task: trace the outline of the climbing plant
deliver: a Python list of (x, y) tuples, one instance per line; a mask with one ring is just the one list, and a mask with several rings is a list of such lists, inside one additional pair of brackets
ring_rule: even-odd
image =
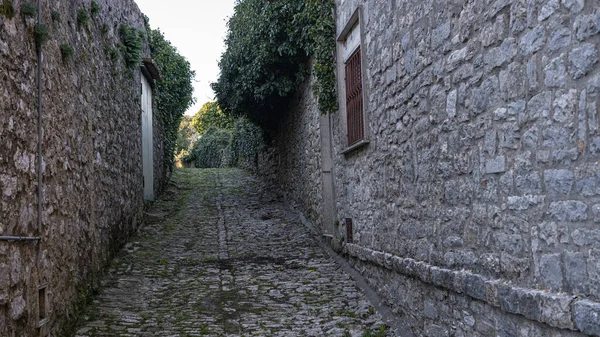
[(8, 18), (9, 19), (13, 19), (14, 17), (14, 8), (10, 0), (2, 0), (0, 3), (0, 16), (4, 16)]
[(121, 23), (119, 31), (122, 43), (122, 47), (121, 49), (127, 66), (131, 68), (140, 64), (141, 60), (142, 40), (135, 28), (122, 24)]
[[(194, 104), (192, 80), (195, 78), (195, 72), (191, 70), (190, 64), (164, 36), (160, 30), (151, 30), (148, 25), (148, 37), (152, 56), (159, 68), (161, 75), (161, 81), (157, 82), (156, 92), (157, 115), (161, 120), (165, 130), (165, 163), (170, 169), (174, 163), (174, 151), (177, 138), (178, 130), (183, 114), (190, 106)], [(140, 34), (136, 34), (139, 39)]]
[(226, 114), (243, 115), (264, 126), (273, 123), (281, 112), (298, 86), (307, 79), (311, 72), (307, 65), (310, 58), (314, 58), (312, 73), (316, 80), (314, 88), (322, 114), (334, 112), (337, 108), (334, 67), (335, 29), (332, 0), (242, 0), (237, 2), (234, 14), (228, 22), (228, 33), (226, 39), (226, 49), (219, 63), (221, 74), (217, 81), (212, 86), (222, 109)]

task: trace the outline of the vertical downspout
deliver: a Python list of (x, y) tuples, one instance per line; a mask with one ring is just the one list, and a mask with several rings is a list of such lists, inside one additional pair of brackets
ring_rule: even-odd
[[(37, 49), (37, 64), (38, 62), (37, 73), (38, 99), (38, 145), (37, 150), (38, 154), (37, 159), (37, 174), (38, 172), (37, 181), (38, 203), (37, 232), (41, 238), (42, 233), (43, 197), (43, 192), (42, 183), (43, 179), (42, 172), (42, 159), (43, 161), (42, 151), (43, 131), (42, 108), (43, 100), (42, 96), (43, 92), (42, 85), (42, 49), (40, 44)], [(38, 15), (38, 27), (40, 27), (42, 23), (42, 9), (41, 0), (37, 0), (38, 7), (37, 11)]]

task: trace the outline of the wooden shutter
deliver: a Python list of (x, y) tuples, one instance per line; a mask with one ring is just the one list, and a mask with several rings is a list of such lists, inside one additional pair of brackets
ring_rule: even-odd
[(348, 147), (364, 139), (364, 129), (363, 106), (362, 83), (361, 54), (360, 47), (349, 57), (346, 63), (345, 71), (346, 75), (345, 81), (346, 85), (346, 101), (347, 119)]

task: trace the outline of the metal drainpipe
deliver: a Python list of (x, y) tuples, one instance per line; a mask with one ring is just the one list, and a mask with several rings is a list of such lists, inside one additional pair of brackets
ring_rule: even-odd
[[(42, 159), (43, 161), (42, 151), (43, 131), (42, 108), (43, 100), (42, 96), (43, 92), (42, 85), (42, 50), (41, 46), (37, 50), (37, 58), (38, 64), (37, 73), (38, 95), (38, 158), (37, 162), (38, 180), (37, 188), (38, 190), (38, 206), (37, 229), (38, 235), (42, 234), (43, 196), (43, 189), (42, 184), (43, 180), (42, 171)], [(41, 0), (38, 0), (38, 26), (41, 26), (42, 22), (42, 9)]]
[[(41, 80), (42, 76), (42, 56), (41, 47), (37, 49), (37, 60), (38, 64), (37, 71), (38, 101), (38, 144), (37, 148), (38, 152), (37, 165), (37, 169), (38, 173), (37, 178), (38, 214), (37, 221), (37, 232), (41, 237), (42, 227), (42, 219), (43, 205), (42, 198), (43, 194), (42, 183), (42, 138), (43, 133), (42, 116), (42, 93), (43, 93)], [(42, 239), (38, 236), (34, 237), (12, 236), (0, 236), (0, 241), (21, 242), (38, 242)], [(37, 20), (39, 26), (42, 22), (42, 9), (41, 0), (37, 0), (38, 10), (38, 15)]]

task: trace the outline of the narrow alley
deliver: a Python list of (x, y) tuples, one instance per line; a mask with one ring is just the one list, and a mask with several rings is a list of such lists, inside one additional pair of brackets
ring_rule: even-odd
[(147, 213), (141, 232), (120, 252), (102, 281), (102, 289), (84, 316), (85, 323), (77, 329), (77, 337), (108, 336), (386, 336), (385, 327), (379, 315), (352, 280), (320, 246), (312, 234), (283, 203), (256, 178), (239, 169), (186, 169), (176, 171), (168, 189)]

